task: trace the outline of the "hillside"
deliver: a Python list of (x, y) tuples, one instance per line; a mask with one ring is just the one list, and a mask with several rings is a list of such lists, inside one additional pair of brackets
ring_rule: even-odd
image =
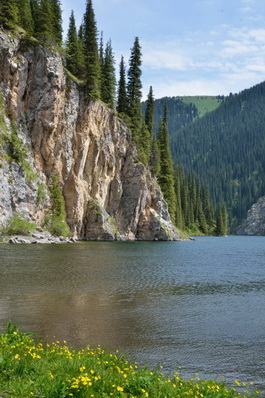
[[(207, 113), (219, 107), (224, 98), (220, 96), (216, 97), (214, 96), (180, 96), (178, 97), (164, 97), (160, 99), (156, 99), (154, 103), (154, 115), (155, 133), (157, 133), (158, 129), (159, 122), (163, 114), (165, 102), (167, 104), (168, 110), (168, 122), (169, 130), (170, 134), (190, 123), (203, 116)], [(142, 105), (143, 112), (145, 113), (146, 107), (146, 101)]]
[(265, 146), (265, 81), (238, 94), (231, 95), (224, 100), (217, 109), (190, 123), (178, 130), (170, 128), (172, 154), (176, 164), (183, 164), (186, 170), (192, 169), (202, 180), (208, 184), (212, 199), (215, 203), (225, 201), (229, 210), (232, 229), (236, 227), (246, 215), (247, 211), (258, 198), (264, 195), (265, 189), (265, 176), (264, 172), (265, 164), (264, 156)]

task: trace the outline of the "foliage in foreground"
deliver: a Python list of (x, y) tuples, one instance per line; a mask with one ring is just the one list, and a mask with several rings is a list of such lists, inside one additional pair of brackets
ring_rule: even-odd
[[(148, 397), (157, 398), (184, 397), (201, 398), (205, 397), (212, 398), (256, 397), (258, 392), (250, 394), (245, 383), (241, 383), (246, 390), (240, 394), (235, 388), (228, 389), (224, 383), (218, 383), (212, 380), (206, 381), (195, 378), (188, 380), (183, 380), (177, 372), (171, 378), (158, 371), (151, 371), (147, 368), (139, 369), (136, 364), (131, 364), (122, 356), (112, 353), (107, 353), (100, 347), (93, 349), (88, 348), (78, 351), (69, 349), (66, 345), (62, 345), (58, 342), (46, 345), (36, 342), (30, 334), (20, 333), (16, 327), (9, 323), (7, 333), (0, 336), (0, 397), (20, 398), (37, 397), (53, 398), (76, 397), (103, 397), (107, 398), (112, 397), (135, 398)], [(238, 381), (234, 382), (239, 385)]]

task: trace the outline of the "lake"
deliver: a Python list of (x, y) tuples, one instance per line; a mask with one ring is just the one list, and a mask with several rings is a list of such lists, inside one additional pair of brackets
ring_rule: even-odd
[(82, 242), (76, 244), (48, 245), (0, 245), (0, 331), (3, 332), (9, 319), (24, 331), (35, 331), (44, 341), (65, 340), (71, 347), (82, 348), (88, 345), (94, 346), (98, 344), (111, 350), (119, 350), (134, 361), (153, 366), (162, 365), (165, 372), (174, 372), (180, 365), (182, 377), (190, 377), (197, 373), (203, 378), (213, 378), (231, 383), (236, 379), (265, 387), (265, 237), (240, 237), (232, 236), (227, 238), (205, 237), (194, 241), (172, 242)]

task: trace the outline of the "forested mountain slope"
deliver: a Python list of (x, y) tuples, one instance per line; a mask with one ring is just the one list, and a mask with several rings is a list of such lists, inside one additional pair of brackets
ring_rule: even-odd
[[(157, 134), (158, 130), (159, 120), (162, 118), (165, 104), (167, 104), (168, 114), (168, 122), (169, 132), (172, 133), (180, 129), (189, 123), (194, 121), (205, 114), (217, 108), (221, 103), (224, 97), (220, 96), (184, 96), (182, 97), (164, 97), (160, 99), (156, 99), (154, 102), (154, 129)], [(145, 113), (147, 101), (142, 104), (143, 113)]]
[(224, 100), (217, 109), (196, 120), (179, 130), (170, 128), (171, 140), (171, 146), (174, 162), (178, 164), (183, 164), (186, 170), (193, 170), (202, 180), (208, 184), (212, 199), (216, 202), (225, 201), (228, 207), (232, 229), (236, 226), (246, 214), (251, 205), (260, 197), (264, 195), (265, 189), (265, 170), (265, 81), (257, 85), (238, 94), (231, 95)]

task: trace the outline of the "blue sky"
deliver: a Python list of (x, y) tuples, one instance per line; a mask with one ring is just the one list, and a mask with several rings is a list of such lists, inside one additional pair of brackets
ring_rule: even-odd
[[(105, 42), (111, 38), (116, 60), (117, 71), (121, 55), (123, 55), (127, 64), (135, 37), (138, 36), (142, 50), (142, 66), (143, 100), (145, 100), (151, 84), (156, 97), (186, 95), (225, 95), (241, 91), (265, 80), (265, 5), (264, 0), (93, 0), (93, 5), (96, 17), (98, 30), (103, 32)], [(73, 8), (78, 26), (85, 11), (86, 0), (61, 0), (62, 4), (65, 35), (67, 32), (70, 12)]]

